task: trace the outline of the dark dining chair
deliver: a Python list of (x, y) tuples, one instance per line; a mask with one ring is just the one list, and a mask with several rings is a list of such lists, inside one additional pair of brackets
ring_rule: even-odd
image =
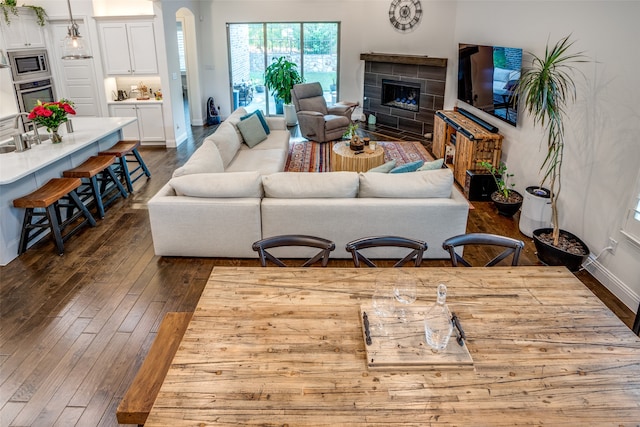
[(509, 256), (513, 254), (511, 266), (517, 266), (519, 261), (520, 252), (524, 247), (523, 241), (499, 235), (483, 233), (471, 233), (456, 236), (446, 239), (443, 243), (443, 248), (450, 253), (451, 261), (453, 267), (463, 266), (468, 267), (473, 267), (467, 260), (455, 252), (456, 247), (471, 245), (478, 245), (493, 246), (505, 248), (506, 249), (483, 266), (488, 267), (494, 266)]
[(258, 252), (259, 258), (262, 266), (266, 268), (268, 260), (280, 267), (287, 267), (282, 261), (268, 251), (268, 249), (291, 246), (318, 248), (319, 252), (302, 264), (302, 267), (308, 267), (320, 261), (322, 267), (326, 267), (329, 260), (330, 254), (335, 248), (335, 243), (326, 239), (313, 236), (303, 235), (278, 235), (260, 240), (253, 243), (252, 247), (254, 251)]
[(640, 303), (639, 305), (634, 322), (633, 327), (633, 332), (640, 336)]
[(408, 262), (413, 260), (414, 266), (419, 267), (422, 261), (424, 252), (428, 249), (427, 243), (423, 241), (397, 236), (377, 236), (371, 237), (363, 238), (352, 241), (346, 244), (346, 250), (351, 253), (355, 267), (360, 267), (361, 262), (370, 267), (377, 267), (370, 259), (361, 252), (363, 249), (382, 247), (389, 247), (406, 248), (411, 250), (407, 255), (396, 262), (392, 267), (400, 267)]

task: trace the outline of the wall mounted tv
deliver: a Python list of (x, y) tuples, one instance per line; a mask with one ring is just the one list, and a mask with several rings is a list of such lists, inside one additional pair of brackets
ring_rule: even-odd
[(519, 81), (521, 73), (522, 61), (522, 49), (497, 46), (486, 46), (474, 44), (461, 44), (459, 46), (458, 81), (458, 99), (470, 105), (496, 117), (514, 126), (517, 124), (517, 103), (514, 97), (513, 89)]

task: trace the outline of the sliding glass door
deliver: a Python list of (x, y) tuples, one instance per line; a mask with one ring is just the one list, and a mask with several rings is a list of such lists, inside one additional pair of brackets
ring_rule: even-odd
[(274, 60), (282, 56), (297, 64), (305, 82), (321, 82), (328, 104), (337, 100), (337, 78), (339, 70), (339, 24), (334, 22), (328, 23), (246, 23), (228, 24), (228, 44), (232, 105), (233, 109), (243, 106), (250, 112), (259, 109), (263, 110), (266, 114), (282, 114), (282, 111), (277, 111), (275, 101), (272, 94), (265, 90), (263, 78), (265, 68)]

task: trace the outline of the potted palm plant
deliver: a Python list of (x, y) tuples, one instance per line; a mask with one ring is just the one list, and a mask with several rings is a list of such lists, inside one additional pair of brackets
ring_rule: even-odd
[(561, 188), (561, 173), (565, 142), (565, 133), (564, 122), (566, 113), (565, 108), (567, 104), (576, 100), (576, 87), (573, 77), (576, 70), (572, 64), (585, 61), (583, 53), (569, 53), (572, 43), (567, 36), (551, 47), (547, 45), (544, 56), (540, 57), (532, 54), (532, 66), (522, 74), (520, 81), (514, 91), (523, 103), (528, 114), (533, 117), (534, 125), (541, 125), (546, 131), (547, 153), (545, 159), (540, 169), (543, 173), (541, 187), (546, 182), (549, 188), (553, 228), (543, 228), (532, 231), (539, 260), (548, 265), (564, 265), (573, 271), (577, 270), (589, 253), (589, 249), (584, 242), (570, 232), (559, 229), (558, 204)]
[(513, 188), (516, 184), (508, 182), (514, 175), (507, 172), (507, 165), (502, 161), (497, 168), (491, 163), (483, 160), (480, 165), (490, 172), (496, 184), (497, 190), (492, 193), (490, 197), (497, 209), (499, 214), (504, 216), (511, 217), (519, 210), (523, 202), (523, 196)]
[[(284, 109), (285, 118), (287, 125), (292, 126), (297, 123), (295, 108), (291, 103), (291, 90), (295, 84), (303, 83), (303, 80), (297, 69), (297, 64), (288, 60), (283, 56), (278, 58), (274, 58), (272, 62), (266, 69), (264, 74), (265, 84), (266, 88), (272, 92), (276, 102), (276, 112), (281, 115)], [(278, 99), (284, 104), (284, 108), (278, 106)]]

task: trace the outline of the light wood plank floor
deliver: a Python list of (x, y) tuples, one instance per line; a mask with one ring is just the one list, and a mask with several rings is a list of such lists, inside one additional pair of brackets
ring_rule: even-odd
[[(116, 407), (141, 364), (153, 340), (162, 317), (168, 311), (192, 311), (214, 265), (257, 266), (257, 259), (211, 259), (159, 257), (154, 255), (147, 212), (146, 203), (169, 178), (173, 170), (184, 162), (212, 128), (194, 128), (194, 135), (178, 149), (142, 148), (141, 153), (153, 175), (150, 180), (136, 182), (136, 194), (128, 199), (116, 202), (96, 228), (86, 229), (65, 243), (66, 255), (57, 257), (49, 240), (38, 244), (5, 267), (0, 267), (0, 426), (117, 426), (115, 414)], [(475, 209), (470, 212), (468, 231), (491, 232), (522, 238), (517, 226), (517, 220), (500, 217), (488, 202), (473, 202)], [(577, 273), (578, 278), (587, 286), (629, 326), (633, 320), (633, 313), (587, 273)], [(521, 259), (522, 265), (538, 264), (531, 240), (526, 239), (526, 248)], [(376, 132), (392, 137), (416, 139), (412, 136), (379, 127)], [(470, 251), (466, 254), (479, 261), (488, 260), (491, 254), (481, 251)], [(351, 261), (338, 260), (330, 262), (332, 266), (351, 266)], [(424, 266), (447, 265), (445, 261), (427, 261)]]

